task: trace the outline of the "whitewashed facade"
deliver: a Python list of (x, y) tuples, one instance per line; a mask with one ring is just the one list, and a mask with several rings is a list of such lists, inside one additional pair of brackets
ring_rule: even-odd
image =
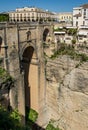
[(45, 21), (54, 20), (55, 16), (54, 13), (51, 12), (47, 10), (45, 11), (42, 9), (34, 7), (25, 7), (21, 8), (17, 8), (16, 11), (9, 12), (9, 21), (41, 21), (39, 20)]
[(79, 27), (82, 26), (86, 26), (84, 25), (88, 26), (88, 4), (84, 4), (84, 5), (79, 6), (81, 7), (77, 7), (73, 8), (73, 26)]

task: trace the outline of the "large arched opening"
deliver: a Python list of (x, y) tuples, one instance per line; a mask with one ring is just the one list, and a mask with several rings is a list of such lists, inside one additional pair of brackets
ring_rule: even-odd
[(34, 109), (34, 110), (38, 111), (38, 71), (37, 58), (34, 48), (32, 46), (28, 46), (24, 51), (22, 57), (22, 65), (24, 72), (24, 78), (25, 94), (25, 107)]

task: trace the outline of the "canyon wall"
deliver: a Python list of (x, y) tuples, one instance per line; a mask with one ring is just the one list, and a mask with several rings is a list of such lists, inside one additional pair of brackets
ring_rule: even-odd
[(63, 130), (88, 130), (88, 62), (83, 62), (82, 64), (77, 60), (72, 59), (68, 56), (64, 55), (54, 60), (48, 59), (47, 58), (46, 71), (46, 80), (47, 84), (46, 91), (46, 99), (47, 117), (48, 121), (51, 120), (52, 120), (54, 125), (57, 126)]

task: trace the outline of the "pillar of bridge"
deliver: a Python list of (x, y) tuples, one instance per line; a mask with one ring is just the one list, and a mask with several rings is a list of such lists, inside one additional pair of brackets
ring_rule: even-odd
[(19, 57), (16, 49), (15, 48), (11, 50), (9, 57), (9, 62), (10, 60), (9, 65), (9, 72), (13, 79), (14, 83), (15, 84), (11, 87), (13, 88), (10, 88), (10, 95), (9, 93), (10, 97), (10, 107), (13, 109), (18, 109), (18, 110), (22, 117), (22, 123), (25, 124), (25, 104), (24, 106), (25, 102), (25, 96), (24, 81), (24, 74), (19, 72), (21, 71), (20, 70)]

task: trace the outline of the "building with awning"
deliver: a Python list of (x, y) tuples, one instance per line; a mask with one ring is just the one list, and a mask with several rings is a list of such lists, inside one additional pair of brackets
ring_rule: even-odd
[(78, 35), (77, 33), (78, 37), (78, 42), (80, 43), (84, 43), (84, 42), (88, 43), (88, 30), (83, 30), (85, 29), (81, 30), (83, 29), (79, 30)]
[(65, 33), (67, 32), (63, 31), (54, 31), (55, 41), (55, 43), (60, 42), (64, 42)]

